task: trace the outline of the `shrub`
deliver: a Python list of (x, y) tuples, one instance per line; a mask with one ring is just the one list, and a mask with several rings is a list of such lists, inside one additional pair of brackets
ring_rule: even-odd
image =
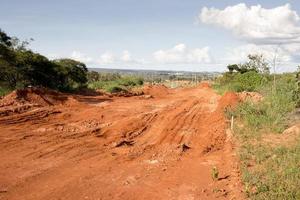
[(252, 92), (253, 91), (258, 91), (258, 90), (261, 86), (267, 82), (266, 78), (261, 74), (258, 73), (254, 71), (250, 71), (242, 74), (238, 74), (235, 76), (234, 77), (232, 86), (232, 90), (237, 92), (246, 91)]
[(125, 91), (128, 91), (124, 88), (118, 85), (114, 84), (113, 85), (109, 85), (105, 87), (105, 91), (109, 92), (110, 93), (127, 92)]
[(250, 71), (242, 74), (240, 73), (230, 73), (228, 72), (223, 74), (223, 76), (218, 78), (215, 82), (214, 88), (216, 89), (222, 94), (226, 91), (232, 91), (237, 92), (246, 91), (250, 92), (255, 91), (259, 91), (262, 87), (264, 85), (268, 83), (269, 77), (268, 75), (263, 75), (258, 73), (254, 71)]
[(89, 88), (94, 89), (102, 89), (108, 92), (113, 93), (124, 91), (126, 91), (131, 88), (134, 87), (139, 86), (143, 84), (143, 79), (142, 79), (138, 77), (130, 76), (126, 76), (115, 80), (107, 81), (100, 81), (92, 82), (89, 84)]
[(128, 76), (118, 79), (118, 83), (121, 85), (126, 86), (136, 86), (141, 85), (143, 84), (143, 80), (140, 78)]
[(0, 97), (4, 96), (12, 91), (12, 90), (6, 87), (4, 87), (0, 86)]

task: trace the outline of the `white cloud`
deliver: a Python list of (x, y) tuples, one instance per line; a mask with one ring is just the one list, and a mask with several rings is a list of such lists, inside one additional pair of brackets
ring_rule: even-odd
[(300, 42), (300, 28), (299, 24), (300, 18), (296, 11), (292, 10), (290, 5), (288, 4), (270, 9), (263, 8), (259, 5), (248, 7), (246, 4), (242, 3), (233, 6), (229, 6), (222, 10), (223, 9), (210, 8), (204, 7), (199, 14), (199, 18), (202, 23), (207, 24), (219, 26), (231, 31), (240, 38), (245, 39), (254, 43), (276, 44), (283, 43), (296, 43)]
[(73, 51), (71, 54), (70, 58), (71, 58), (78, 61), (85, 63), (91, 63), (93, 60), (91, 57), (87, 56), (84, 54), (78, 51)]
[(233, 48), (227, 51), (228, 52), (226, 58), (228, 62), (235, 63), (243, 62), (247, 60), (247, 56), (250, 54), (263, 54), (265, 58), (269, 61), (272, 61), (276, 55), (278, 61), (283, 62), (283, 63), (290, 62), (292, 59), (289, 52), (286, 51), (283, 47), (270, 45), (259, 46), (254, 44), (246, 44), (248, 45), (244, 45), (237, 47)]
[(115, 55), (109, 52), (105, 52), (105, 53), (101, 55), (99, 59), (97, 61), (98, 64), (111, 64), (115, 62), (116, 60), (115, 56), (113, 56)]
[(199, 48), (189, 49), (186, 45), (181, 43), (182, 44), (177, 44), (177, 45), (170, 49), (164, 50), (159, 50), (153, 53), (154, 60), (157, 62), (167, 64), (183, 64), (187, 63), (191, 64), (202, 63), (210, 63), (212, 59), (211, 58), (209, 51), (209, 47)]
[(124, 50), (120, 59), (125, 62), (131, 62), (132, 60), (132, 59), (131, 55), (129, 51), (125, 50), (125, 52)]
[(133, 65), (140, 64), (144, 64), (147, 62), (143, 59), (133, 58), (131, 54), (128, 50), (124, 50), (121, 54), (122, 55), (118, 55), (110, 52), (107, 52), (101, 55), (99, 59), (98, 58), (96, 63), (101, 65), (105, 65), (109, 64), (112, 65), (116, 64), (120, 66), (125, 65)]
[(220, 59), (219, 62), (224, 64), (224, 66), (228, 65), (229, 64), (242, 63), (247, 61), (248, 59), (247, 55), (252, 54), (263, 54), (270, 67), (272, 67), (274, 59), (276, 58), (276, 60), (277, 70), (281, 72), (286, 71), (294, 71), (297, 64), (297, 63), (292, 53), (287, 50), (285, 46), (265, 45), (248, 44), (240, 46), (233, 48), (227, 49), (224, 59)]

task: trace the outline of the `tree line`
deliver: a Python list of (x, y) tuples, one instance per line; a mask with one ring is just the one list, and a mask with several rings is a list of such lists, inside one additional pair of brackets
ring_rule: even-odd
[(9, 88), (10, 89), (23, 88), (29, 86), (41, 86), (59, 90), (62, 91), (68, 91), (80, 88), (86, 85), (87, 81), (87, 68), (85, 64), (81, 62), (66, 58), (60, 59), (50, 60), (46, 57), (38, 53), (34, 52), (28, 48), (29, 41), (20, 41), (18, 38), (7, 35), (4, 31), (0, 29), (0, 86)]

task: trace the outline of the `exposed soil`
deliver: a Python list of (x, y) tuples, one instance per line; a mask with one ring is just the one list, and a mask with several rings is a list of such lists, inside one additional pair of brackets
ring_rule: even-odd
[(259, 93), (255, 92), (244, 92), (246, 91), (238, 93), (238, 95), (241, 101), (245, 101), (249, 100), (255, 103), (257, 103), (263, 100), (263, 96)]
[[(103, 95), (99, 96), (75, 95), (68, 95), (40, 89), (28, 89), (24, 92), (15, 92), (0, 100), (1, 109), (0, 116), (0, 199), (138, 199), (243, 199), (237, 161), (231, 136), (223, 111), (225, 107), (235, 105), (239, 99), (236, 94), (227, 94), (223, 97), (217, 95), (206, 83), (194, 88), (172, 89), (161, 86), (147, 86), (144, 90), (145, 96), (120, 97)], [(218, 180), (213, 180), (211, 173), (215, 166), (219, 172)]]

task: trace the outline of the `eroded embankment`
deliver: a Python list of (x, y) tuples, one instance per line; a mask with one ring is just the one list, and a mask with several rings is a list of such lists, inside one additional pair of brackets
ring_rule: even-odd
[[(38, 104), (33, 107), (25, 108), (20, 112), (10, 111), (5, 114), (0, 115), (0, 155), (3, 160), (0, 165), (0, 198), (7, 199), (17, 199), (21, 196), (25, 199), (142, 199), (220, 199), (241, 198), (237, 165), (225, 118), (223, 112), (225, 107), (236, 103), (238, 99), (235, 94), (228, 94), (223, 97), (218, 96), (207, 84), (195, 88), (177, 89), (170, 89), (159, 86), (153, 86), (145, 88), (145, 94), (151, 95), (151, 99), (142, 96), (126, 97), (90, 96), (40, 93), (33, 90), (21, 95), (27, 97), (19, 103), (14, 103), (19, 94), (14, 93), (0, 101), (3, 114), (7, 110), (13, 110), (19, 106)], [(211, 170), (215, 166), (219, 171), (219, 181), (212, 181)], [(10, 104), (9, 99), (15, 99)]]

